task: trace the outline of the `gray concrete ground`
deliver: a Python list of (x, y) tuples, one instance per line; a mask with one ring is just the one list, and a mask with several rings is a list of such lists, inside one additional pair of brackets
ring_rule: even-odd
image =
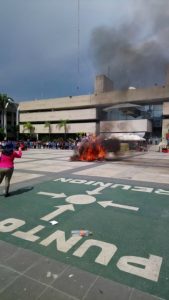
[[(78, 299), (89, 300), (93, 299), (112, 300), (154, 300), (159, 298), (142, 292), (130, 287), (122, 285), (71, 266), (47, 258), (30, 251), (15, 246), (4, 241), (0, 241), (0, 299), (17, 300), (33, 299), (45, 300)], [(146, 187), (151, 181), (151, 186), (158, 187), (169, 188), (169, 154), (152, 151), (136, 154), (131, 157), (127, 156), (121, 161), (87, 162), (71, 162), (69, 159), (72, 153), (72, 150), (61, 150), (34, 149), (23, 152), (23, 158), (16, 160), (14, 173), (11, 184), (11, 192), (52, 179), (61, 176), (80, 178), (94, 178), (97, 180), (106, 180), (115, 182), (130, 183), (132, 182), (137, 183), (143, 182)], [(74, 274), (76, 280), (70, 282), (70, 274)], [(50, 264), (51, 273), (46, 276), (46, 271)], [(1, 195), (3, 190), (3, 183), (1, 186)], [(83, 288), (78, 288), (83, 285)]]

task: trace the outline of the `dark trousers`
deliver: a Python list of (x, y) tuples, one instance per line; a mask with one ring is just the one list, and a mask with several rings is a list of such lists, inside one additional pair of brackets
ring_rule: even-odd
[(14, 170), (13, 168), (0, 168), (0, 185), (5, 177), (5, 194), (8, 194), (10, 185), (10, 181)]

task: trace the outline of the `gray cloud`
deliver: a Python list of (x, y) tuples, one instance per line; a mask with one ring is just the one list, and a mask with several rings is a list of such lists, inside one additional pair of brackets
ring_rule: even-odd
[[(50, 5), (48, 0), (31, 0), (27, 1), (19, 0), (7, 0), (1, 5), (0, 16), (0, 35), (1, 39), (0, 56), (0, 92), (6, 92), (15, 98), (15, 95), (20, 100), (35, 98), (64, 96), (68, 93), (73, 91), (73, 85), (75, 85), (70, 77), (68, 82), (68, 70), (72, 69), (72, 74), (75, 78), (74, 70), (77, 63), (77, 32), (76, 28), (77, 22), (76, 16), (77, 6), (77, 1), (73, 0), (70, 6), (67, 5), (67, 1), (50, 0)], [(65, 81), (65, 89), (63, 87)]]
[(168, 60), (168, 13), (169, 9), (167, 1), (145, 0), (70, 0), (1, 0), (0, 19), (0, 92), (6, 93), (16, 101), (20, 101), (43, 98), (60, 97), (72, 95), (88, 94), (93, 92), (95, 75), (102, 73), (109, 74), (118, 87), (119, 82), (125, 86), (131, 83), (139, 85), (153, 83), (153, 81), (162, 81), (163, 70)]

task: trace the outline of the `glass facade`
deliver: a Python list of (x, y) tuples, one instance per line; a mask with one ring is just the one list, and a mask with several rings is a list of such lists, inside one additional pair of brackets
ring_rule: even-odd
[(111, 121), (122, 120), (127, 120), (144, 119), (148, 119), (154, 121), (152, 122), (156, 121), (157, 124), (160, 124), (156, 127), (160, 126), (160, 125), (162, 118), (162, 104), (150, 104), (146, 105), (142, 104), (144, 105), (138, 105), (131, 107), (130, 106), (128, 107), (115, 108), (107, 112), (107, 120)]
[(113, 108), (113, 107), (109, 110), (107, 110), (107, 121), (132, 120), (147, 119), (151, 122), (152, 126), (152, 132), (149, 132), (145, 133), (145, 137), (150, 138), (159, 138), (159, 140), (162, 136), (162, 123), (163, 107), (162, 103), (154, 104), (156, 103), (148, 104), (135, 105), (129, 103), (127, 107), (126, 103), (123, 108), (123, 105), (119, 105), (119, 107)]

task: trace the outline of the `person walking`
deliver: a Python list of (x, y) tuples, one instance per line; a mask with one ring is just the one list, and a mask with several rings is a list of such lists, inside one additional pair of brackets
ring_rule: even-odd
[(14, 159), (17, 158), (21, 158), (22, 156), (22, 152), (20, 146), (18, 150), (19, 151), (15, 151), (12, 143), (11, 142), (7, 142), (2, 148), (1, 150), (0, 163), (0, 185), (5, 177), (5, 187), (4, 196), (8, 198), (9, 194), (10, 180), (11, 180), (14, 169)]

